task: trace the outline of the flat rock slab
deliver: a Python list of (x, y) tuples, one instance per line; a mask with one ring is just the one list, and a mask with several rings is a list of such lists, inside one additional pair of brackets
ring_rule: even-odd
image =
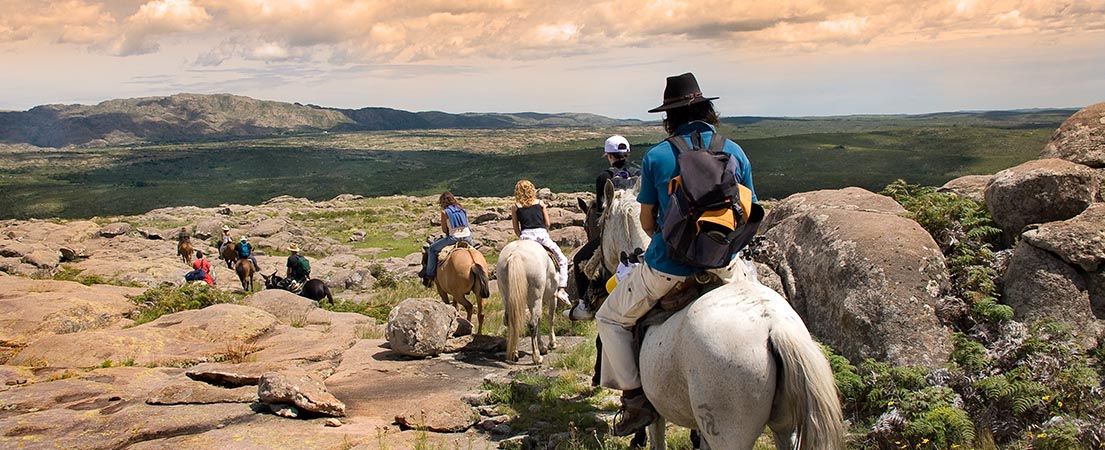
[(278, 324), (275, 316), (255, 308), (231, 304), (218, 304), (199, 310), (189, 310), (163, 316), (154, 321), (136, 327), (114, 331), (97, 331), (49, 336), (31, 343), (12, 358), (12, 364), (32, 364), (42, 361), (53, 367), (96, 367), (108, 360), (117, 365), (124, 362), (142, 366), (204, 361), (233, 352), (233, 342), (250, 342), (272, 330)]
[(258, 400), (257, 389), (251, 386), (244, 386), (236, 388), (224, 388), (197, 381), (187, 380), (165, 386), (151, 394), (146, 400), (146, 404), (158, 405), (204, 404), (223, 403), (251, 403)]
[(10, 345), (25, 345), (37, 339), (52, 335), (73, 333), (79, 331), (116, 328), (132, 322), (122, 316), (134, 309), (136, 305), (127, 297), (141, 294), (145, 289), (104, 285), (85, 286), (77, 282), (45, 280), (34, 280), (21, 277), (7, 277), (3, 279), (4, 291), (0, 293), (0, 341)]

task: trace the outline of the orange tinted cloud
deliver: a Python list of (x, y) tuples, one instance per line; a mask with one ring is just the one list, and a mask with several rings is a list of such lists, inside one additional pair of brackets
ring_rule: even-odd
[(280, 60), (322, 57), (336, 63), (433, 61), (477, 56), (525, 60), (643, 46), (663, 46), (672, 40), (701, 42), (721, 49), (742, 48), (766, 51), (813, 50), (828, 46), (890, 46), (911, 42), (1011, 35), (1046, 34), (1105, 30), (1105, 2), (1098, 0), (959, 0), (937, 1), (896, 0), (874, 1), (822, 0), (785, 0), (772, 2), (643, 0), (606, 1), (470, 0), (273, 0), (154, 0), (135, 6), (135, 2), (0, 0), (0, 8), (9, 13), (0, 18), (0, 43), (39, 38), (48, 43), (78, 45), (123, 56), (158, 52), (162, 41), (196, 33), (224, 38), (217, 47), (195, 48), (196, 63), (216, 65), (230, 59)]

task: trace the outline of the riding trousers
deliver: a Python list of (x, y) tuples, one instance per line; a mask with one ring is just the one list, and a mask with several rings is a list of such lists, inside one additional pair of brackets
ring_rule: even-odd
[(467, 242), (471, 246), (475, 246), (473, 239), (469, 236), (459, 238), (452, 236), (447, 236), (433, 242), (427, 249), (427, 258), (425, 270), (427, 278), (434, 278), (436, 274), (439, 254), (445, 247), (452, 245), (462, 240)]
[(531, 228), (522, 230), (520, 235), (520, 239), (531, 240), (539, 243), (554, 254), (558, 268), (556, 277), (559, 289), (567, 287), (567, 274), (568, 260), (550, 236), (546, 228)]
[(638, 320), (654, 306), (660, 298), (686, 277), (668, 274), (653, 269), (645, 262), (638, 266), (624, 279), (620, 281), (596, 313), (599, 336), (602, 342), (602, 361), (600, 373), (600, 385), (622, 391), (642, 387), (633, 346), (633, 334), (632, 329)]

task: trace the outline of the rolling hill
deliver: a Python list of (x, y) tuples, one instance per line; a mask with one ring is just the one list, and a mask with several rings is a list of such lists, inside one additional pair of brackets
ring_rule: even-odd
[(639, 124), (638, 120), (619, 120), (591, 114), (573, 113), (548, 114), (532, 113), (474, 113), (452, 114), (438, 111), (412, 112), (386, 108), (339, 109), (293, 103), (260, 100), (229, 94), (177, 94), (170, 96), (110, 100), (94, 105), (43, 105), (24, 111), (0, 112), (0, 144), (26, 144), (42, 147), (96, 147), (148, 143), (174, 143), (235, 138), (253, 138), (326, 131), (344, 132), (393, 130), (543, 127), (600, 127)]

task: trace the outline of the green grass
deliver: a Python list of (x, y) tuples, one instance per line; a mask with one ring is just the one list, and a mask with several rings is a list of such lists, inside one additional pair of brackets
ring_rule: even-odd
[[(509, 196), (517, 179), (526, 178), (557, 192), (591, 191), (594, 175), (606, 165), (598, 156), (605, 135), (616, 132), (626, 135), (634, 146), (633, 160), (638, 162), (645, 149), (664, 137), (658, 126), (609, 129), (427, 130), (416, 132), (351, 133), (202, 143), (94, 149), (10, 149), (0, 152), (0, 218), (59, 217), (67, 218), (133, 214), (171, 205), (214, 206), (225, 203), (255, 204), (283, 194), (323, 201), (345, 192), (374, 197), (396, 194), (433, 195), (448, 189), (461, 196)], [(1053, 131), (1066, 116), (1064, 112), (1025, 112), (1021, 113), (963, 113), (927, 116), (868, 116), (804, 119), (731, 119), (721, 130), (745, 148), (752, 162), (757, 193), (761, 198), (783, 198), (791, 193), (856, 185), (875, 191), (897, 179), (933, 186), (962, 175), (991, 173), (1037, 157)], [(366, 228), (372, 235), (362, 246), (384, 245), (392, 231)], [(348, 239), (335, 229), (333, 238)]]
[(131, 299), (138, 307), (135, 313), (130, 318), (138, 325), (152, 321), (163, 315), (188, 310), (201, 309), (208, 306), (221, 303), (236, 303), (240, 298), (235, 294), (213, 288), (205, 284), (189, 283), (181, 287), (165, 286), (149, 289), (142, 294)]

